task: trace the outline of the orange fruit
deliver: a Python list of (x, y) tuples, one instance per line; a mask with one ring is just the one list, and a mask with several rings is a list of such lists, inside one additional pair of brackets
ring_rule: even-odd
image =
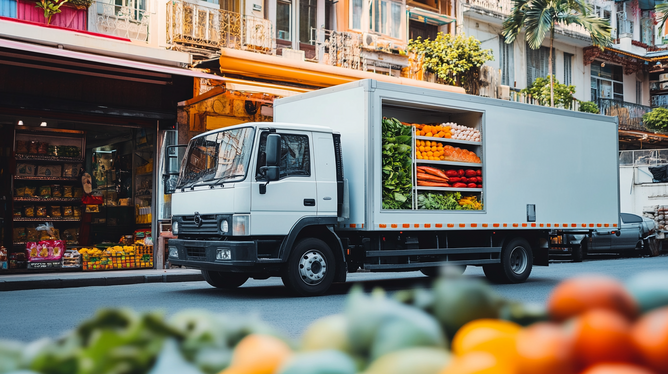
[(553, 323), (545, 322), (540, 322), (531, 325), (519, 332), (516, 338), (516, 347), (517, 361), (516, 366), (517, 374), (532, 374), (536, 373), (547, 374), (565, 374), (574, 373), (575, 369), (573, 361), (573, 342), (571, 338), (564, 330), (562, 326)]
[(550, 316), (557, 321), (562, 321), (592, 309), (606, 309), (618, 312), (630, 319), (634, 319), (638, 314), (638, 304), (620, 281), (610, 277), (599, 275), (583, 275), (568, 279), (558, 284), (549, 296), (547, 306)]
[(592, 366), (581, 372), (580, 374), (654, 374), (654, 372), (644, 367), (632, 364), (614, 363), (605, 363)]
[(218, 374), (234, 374), (238, 373), (251, 374), (273, 374), (283, 362), (287, 360), (292, 354), (291, 348), (282, 340), (274, 336), (259, 334), (250, 334), (243, 338), (235, 347), (233, 353), (230, 367), (229, 367)]
[(513, 370), (502, 363), (498, 361), (497, 357), (488, 352), (474, 351), (465, 354), (461, 356), (457, 356), (438, 374), (512, 374)]
[(668, 307), (663, 307), (644, 314), (633, 326), (631, 333), (633, 343), (642, 360), (646, 365), (660, 373), (668, 373)]
[(572, 321), (572, 329), (573, 347), (577, 361), (585, 367), (595, 364), (605, 362), (611, 363), (616, 362), (633, 362), (636, 357), (635, 349), (631, 339), (631, 323), (622, 315), (616, 312), (604, 309), (595, 309), (583, 313)]
[(455, 334), (452, 341), (452, 350), (455, 355), (463, 355), (470, 352), (477, 351), (482, 351), (490, 353), (503, 360), (513, 360), (515, 356), (515, 338), (522, 328), (521, 326), (513, 322), (496, 319), (477, 319), (463, 325)]

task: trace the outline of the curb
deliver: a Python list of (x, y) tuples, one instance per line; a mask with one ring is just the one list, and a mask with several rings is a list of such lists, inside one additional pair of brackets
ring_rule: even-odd
[(0, 281), (0, 291), (12, 291), (42, 289), (73, 288), (78, 287), (101, 286), (110, 286), (149, 283), (157, 283), (203, 281), (204, 279), (201, 274), (165, 274), (161, 275), (148, 275), (112, 277), (86, 278), (54, 278), (39, 280), (11, 281)]

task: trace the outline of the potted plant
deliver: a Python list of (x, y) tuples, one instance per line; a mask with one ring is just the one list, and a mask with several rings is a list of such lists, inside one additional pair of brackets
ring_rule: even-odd
[(588, 113), (599, 114), (600, 112), (598, 106), (595, 102), (589, 101), (580, 101), (578, 111)]
[(658, 107), (643, 115), (642, 119), (644, 124), (648, 129), (660, 131), (666, 131), (668, 128), (668, 109), (660, 107)]
[[(550, 78), (549, 76), (545, 78), (536, 78), (532, 85), (520, 91), (522, 93), (530, 96), (534, 99), (538, 100), (539, 104), (543, 106), (550, 106), (550, 100), (551, 96), (550, 89)], [(570, 108), (573, 101), (573, 95), (575, 92), (575, 87), (572, 85), (568, 85), (562, 84), (553, 77), (554, 105), (555, 107)]]

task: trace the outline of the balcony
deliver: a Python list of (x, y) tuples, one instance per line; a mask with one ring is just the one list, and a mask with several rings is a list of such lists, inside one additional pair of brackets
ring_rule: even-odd
[(94, 2), (91, 7), (92, 8), (91, 17), (94, 17), (90, 23), (92, 27), (91, 31), (103, 34), (140, 41), (147, 42), (149, 34), (149, 22), (150, 18), (148, 12), (135, 6), (133, 2), (125, 3), (129, 5), (116, 5), (115, 3), (103, 2)]
[(270, 21), (261, 18), (250, 16), (243, 16), (238, 13), (198, 5), (182, 1), (171, 1), (167, 3), (166, 15), (167, 41), (173, 48), (203, 55), (215, 56), (221, 48), (228, 48), (268, 54), (275, 54), (275, 41), (273, 37), (273, 27)]
[[(475, 12), (484, 13), (495, 18), (502, 20), (509, 16), (513, 7), (513, 0), (461, 0), (470, 10)], [(583, 27), (578, 25), (564, 25), (558, 24), (555, 30), (557, 33), (582, 38), (590, 39), (589, 35)]]
[(619, 119), (619, 130), (629, 130), (650, 131), (643, 125), (642, 116), (651, 110), (651, 107), (612, 99), (605, 99), (601, 98), (595, 101), (599, 107), (600, 113), (610, 116), (617, 116)]

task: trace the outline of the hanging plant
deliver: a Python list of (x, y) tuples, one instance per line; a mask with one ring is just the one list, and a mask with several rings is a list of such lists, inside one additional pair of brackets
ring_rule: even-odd
[(68, 0), (68, 5), (72, 6), (78, 9), (85, 9), (89, 8), (92, 4), (94, 0)]
[(42, 9), (43, 9), (44, 15), (47, 21), (47, 24), (50, 24), (52, 16), (56, 14), (61, 13), (60, 7), (69, 1), (67, 0), (41, 0), (36, 3), (36, 7)]

